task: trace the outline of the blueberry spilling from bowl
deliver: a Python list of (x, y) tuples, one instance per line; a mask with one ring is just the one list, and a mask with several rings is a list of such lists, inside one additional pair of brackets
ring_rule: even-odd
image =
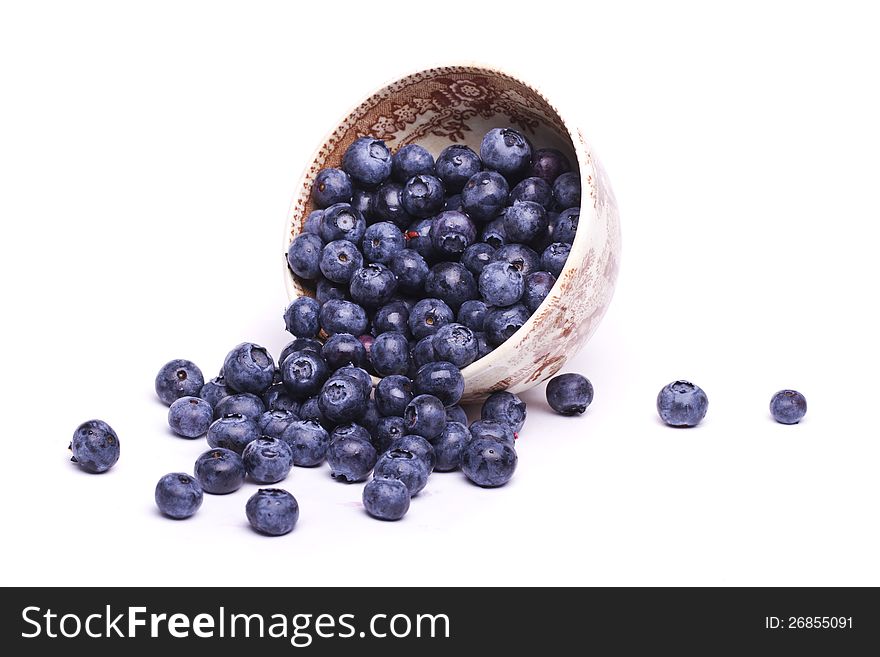
[[(162, 367), (154, 383), (158, 397), (169, 406), (168, 423), (178, 435), (193, 439), (206, 435), (209, 449), (198, 458), (191, 474), (179, 471), (162, 477), (155, 492), (157, 506), (167, 517), (188, 518), (197, 512), (205, 496), (234, 494), (246, 481), (273, 485), (295, 476), (294, 468), (327, 465), (331, 478), (348, 483), (367, 482), (360, 494), (368, 516), (385, 520), (401, 520), (435, 471), (460, 470), (476, 487), (499, 488), (512, 479), (518, 462), (516, 442), (526, 422), (526, 403), (512, 392), (499, 391), (489, 397), (478, 420), (470, 424), (460, 405), (466, 386), (463, 371), (506, 342), (522, 328), (552, 290), (565, 266), (579, 218), (580, 179), (565, 156), (553, 149), (536, 150), (522, 131), (498, 126), (485, 134), (478, 153), (465, 145), (451, 145), (435, 156), (420, 144), (392, 148), (384, 140), (366, 135), (350, 144), (337, 165), (318, 171), (311, 187), (312, 208), (285, 255), (288, 267), (305, 293), (292, 301), (283, 313), (284, 326), (294, 337), (275, 360), (265, 347), (243, 341), (226, 355), (219, 375), (205, 384), (201, 370), (188, 360), (174, 360)], [(247, 501), (246, 516), (256, 532), (278, 536), (292, 531), (299, 516), (299, 504), (287, 490), (261, 489)], [(72, 446), (79, 466), (96, 472), (108, 469), (118, 457), (118, 439), (103, 422), (81, 426)], [(561, 414), (581, 413), (589, 402), (582, 387), (566, 378), (549, 402)]]

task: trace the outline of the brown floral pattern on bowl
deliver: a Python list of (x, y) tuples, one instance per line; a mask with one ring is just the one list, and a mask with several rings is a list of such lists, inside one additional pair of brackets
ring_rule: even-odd
[[(557, 147), (579, 166), (583, 192), (579, 228), (566, 266), (550, 294), (526, 324), (501, 346), (463, 370), (466, 383), (464, 402), (478, 401), (494, 390), (507, 389), (519, 393), (555, 374), (595, 331), (611, 299), (617, 275), (620, 249), (619, 219), (617, 205), (606, 174), (580, 131), (570, 126), (548, 100), (534, 88), (506, 73), (477, 66), (453, 66), (424, 70), (388, 84), (354, 109), (325, 140), (302, 177), (285, 230), (284, 253), (311, 210), (310, 190), (318, 171), (329, 166), (339, 166), (345, 149), (358, 137), (369, 135), (384, 139), (393, 150), (417, 141), (435, 155), (451, 143), (463, 143), (478, 151), (482, 135), (492, 127), (512, 126), (527, 136), (536, 148)], [(315, 294), (311, 286), (292, 275), (284, 261), (284, 272), (289, 298)]]

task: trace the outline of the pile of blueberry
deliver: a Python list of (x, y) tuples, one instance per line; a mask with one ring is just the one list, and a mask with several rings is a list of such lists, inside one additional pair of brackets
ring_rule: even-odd
[[(507, 391), (493, 393), (482, 406), (481, 419), (470, 424), (459, 403), (465, 386), (461, 370), (510, 338), (542, 303), (564, 267), (579, 221), (580, 179), (563, 154), (554, 149), (534, 150), (522, 133), (497, 127), (483, 137), (479, 155), (464, 145), (451, 145), (436, 158), (418, 144), (401, 147), (394, 155), (383, 141), (364, 136), (345, 151), (341, 167), (319, 171), (311, 192), (316, 207), (286, 254), (291, 272), (314, 287), (315, 297), (298, 297), (283, 313), (286, 327), (295, 337), (275, 361), (263, 346), (243, 342), (228, 353), (219, 377), (207, 382), (194, 362), (179, 360), (168, 362), (156, 376), (156, 393), (169, 407), (168, 424), (180, 437), (206, 437), (210, 448), (195, 461), (194, 474), (170, 473), (158, 481), (155, 496), (158, 507), (172, 518), (190, 517), (202, 504), (203, 492), (222, 495), (237, 490), (247, 477), (259, 484), (274, 484), (287, 478), (292, 466), (312, 467), (327, 461), (332, 478), (348, 482), (365, 482), (362, 499), (367, 512), (378, 519), (401, 519), (433, 471), (461, 470), (476, 485), (493, 488), (509, 482), (517, 465), (515, 442), (526, 418), (526, 403)], [(291, 531), (299, 513), (297, 502), (286, 490), (261, 488), (245, 505), (253, 528), (273, 536)], [(582, 414), (593, 398), (592, 385), (580, 374), (558, 376), (548, 388), (548, 401), (560, 414)], [(118, 438), (105, 423), (94, 421), (79, 428), (105, 471), (118, 459)], [(74, 457), (84, 469), (96, 461), (73, 440)], [(371, 374), (381, 378), (374, 389)]]

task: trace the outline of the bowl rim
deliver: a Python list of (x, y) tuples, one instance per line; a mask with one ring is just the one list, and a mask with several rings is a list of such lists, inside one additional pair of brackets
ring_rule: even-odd
[[(586, 254), (590, 249), (596, 225), (601, 219), (595, 204), (587, 201), (596, 198), (597, 174), (593, 155), (581, 131), (572, 123), (571, 114), (565, 114), (545, 94), (539, 87), (494, 64), (465, 60), (452, 63), (412, 69), (390, 78), (354, 104), (336, 121), (304, 165), (289, 207), (284, 225), (282, 265), (288, 304), (300, 296), (294, 276), (288, 266), (286, 257), (288, 248), (293, 239), (292, 222), (298, 200), (302, 193), (311, 168), (341, 125), (360, 107), (396, 83), (421, 74), (460, 69), (506, 78), (530, 90), (542, 100), (563, 126), (576, 158), (581, 184), (580, 218), (568, 261), (548, 294), (526, 321), (510, 338), (487, 354), (461, 370), (465, 383), (464, 400), (469, 397), (468, 381), (510, 359), (531, 332), (538, 317), (562, 298), (562, 286), (559, 282), (581, 262), (577, 257), (571, 258), (577, 253)], [(477, 398), (508, 387), (500, 385), (491, 387), (490, 393), (471, 391), (471, 398)], [(537, 377), (527, 388), (535, 385), (555, 374), (555, 370), (545, 376)], [(375, 386), (381, 378), (371, 374)], [(566, 355), (566, 359), (575, 356), (573, 352)]]

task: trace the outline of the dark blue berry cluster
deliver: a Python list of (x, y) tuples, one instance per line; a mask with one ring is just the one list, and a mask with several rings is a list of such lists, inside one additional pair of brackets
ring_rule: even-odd
[[(515, 441), (526, 420), (526, 405), (517, 395), (503, 391), (492, 394), (482, 406), (481, 418), (471, 424), (459, 403), (466, 387), (461, 371), (511, 337), (546, 298), (564, 266), (577, 226), (580, 199), (579, 178), (559, 150), (537, 150), (517, 131), (500, 127), (485, 134), (479, 154), (464, 145), (449, 146), (436, 159), (419, 145), (406, 145), (393, 154), (382, 140), (359, 138), (345, 151), (341, 168), (320, 170), (312, 188), (313, 211), (286, 256), (292, 272), (313, 286), (314, 296), (299, 297), (284, 310), (284, 324), (294, 338), (275, 361), (266, 348), (245, 341), (226, 354), (220, 375), (206, 382), (199, 367), (187, 360), (174, 360), (162, 367), (155, 380), (156, 393), (167, 406), (169, 427), (182, 438), (206, 437), (209, 448), (196, 461), (192, 473), (165, 474), (156, 487), (155, 500), (163, 514), (178, 519), (192, 516), (200, 507), (204, 494), (228, 494), (237, 491), (248, 477), (257, 484), (275, 484), (288, 477), (293, 466), (312, 467), (326, 462), (334, 480), (366, 483), (361, 494), (366, 512), (377, 519), (398, 520), (409, 510), (410, 499), (424, 489), (432, 472), (460, 470), (476, 485), (493, 488), (509, 482), (517, 465)], [(300, 512), (297, 502), (287, 491), (267, 487), (248, 499), (245, 514), (256, 531), (272, 536), (291, 532)], [(98, 421), (85, 426), (88, 440), (74, 440), (81, 467), (103, 472), (118, 458), (118, 441), (109, 427)], [(567, 383), (557, 391), (565, 413), (583, 412), (587, 405)], [(83, 443), (95, 453), (88, 461)]]
[(417, 369), (428, 362), (447, 361), (461, 369), (495, 349), (521, 327), (549, 293), (564, 267), (576, 232), (580, 211), (580, 177), (563, 154), (553, 148), (534, 151), (526, 136), (510, 128), (494, 128), (485, 135), (478, 152), (456, 143), (435, 156), (417, 144), (404, 145), (394, 153), (382, 140), (360, 137), (346, 149), (340, 167), (324, 169), (317, 174), (312, 190), (313, 210), (289, 248), (286, 259), (293, 274), (315, 290), (314, 298), (296, 300), (285, 313), (286, 328), (299, 338), (322, 338), (329, 347), (330, 359), (337, 355), (336, 341), (351, 349), (358, 339), (366, 351), (360, 365), (376, 376), (407, 375), (412, 379)]

